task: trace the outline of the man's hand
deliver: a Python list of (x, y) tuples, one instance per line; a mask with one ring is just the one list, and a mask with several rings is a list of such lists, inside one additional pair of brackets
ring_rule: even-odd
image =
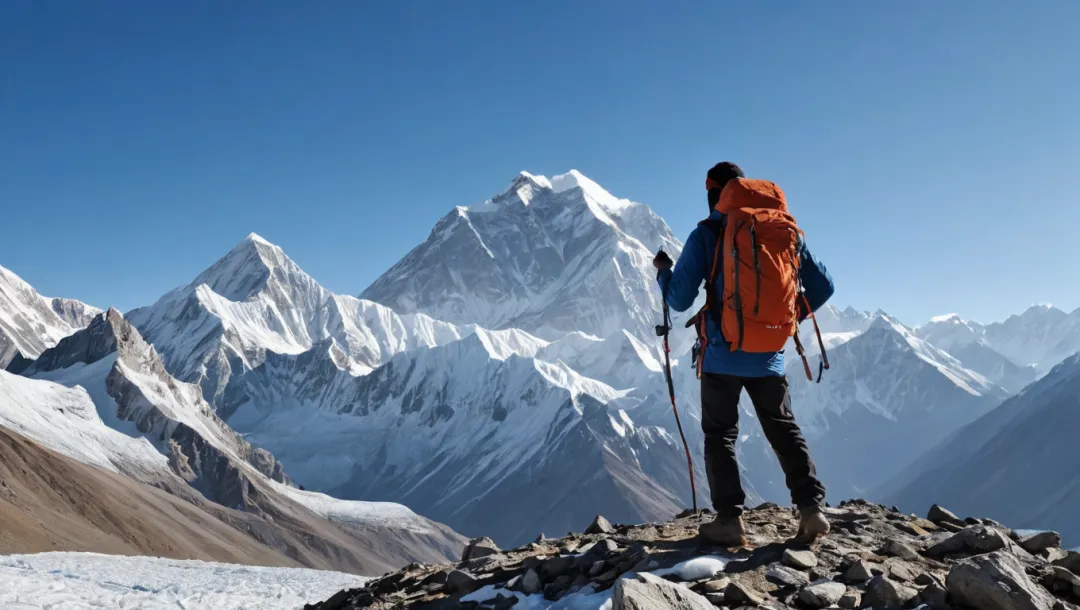
[(674, 263), (668, 254), (664, 251), (660, 250), (653, 260), (653, 264), (656, 269), (661, 270), (671, 269)]

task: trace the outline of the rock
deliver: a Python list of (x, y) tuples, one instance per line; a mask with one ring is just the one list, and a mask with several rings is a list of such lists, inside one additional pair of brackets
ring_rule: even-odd
[(552, 601), (556, 600), (563, 596), (571, 587), (575, 579), (572, 575), (565, 574), (558, 577), (551, 583), (544, 586), (543, 590), (545, 599)]
[(470, 593), (477, 588), (476, 578), (466, 572), (459, 570), (453, 570), (448, 573), (445, 585), (448, 592), (455, 593)]
[(818, 562), (816, 555), (810, 551), (803, 551), (788, 549), (783, 552), (783, 563), (790, 567), (802, 570), (808, 570), (817, 566)]
[(1050, 548), (1061, 546), (1061, 536), (1058, 532), (1049, 531), (1037, 534), (1021, 540), (1019, 543), (1022, 548), (1032, 554), (1038, 554)]
[(553, 557), (540, 563), (539, 567), (539, 571), (545, 580), (550, 580), (562, 575), (577, 571), (578, 565), (578, 558), (571, 555)]
[[(850, 566), (843, 576), (843, 578), (846, 582), (854, 584), (861, 584), (866, 582), (874, 577), (874, 571), (875, 566), (864, 560), (858, 560)], [(878, 572), (882, 571), (878, 567)]]
[(737, 582), (731, 582), (724, 591), (725, 603), (731, 605), (747, 604), (757, 606), (764, 603), (764, 599), (761, 593), (750, 587)]
[(585, 553), (585, 556), (591, 559), (603, 559), (619, 551), (619, 545), (610, 539), (604, 539), (592, 545)]
[(462, 561), (467, 561), (501, 553), (501, 550), (493, 540), (487, 537), (475, 538), (469, 542), (464, 550), (462, 557)]
[(930, 532), (915, 522), (899, 522), (894, 525), (899, 529), (913, 536), (919, 537), (924, 536), (929, 536)]
[(1031, 581), (1018, 559), (1005, 552), (993, 552), (967, 559), (954, 566), (946, 579), (947, 589), (951, 599), (960, 604), (983, 610), (1052, 610), (1055, 600), (1043, 589)]
[(781, 587), (801, 587), (810, 584), (810, 578), (804, 573), (782, 565), (779, 563), (773, 563), (767, 569), (765, 577), (768, 581)]
[(599, 560), (592, 563), (588, 572), (589, 576), (594, 577), (604, 572), (607, 564), (604, 560)]
[(804, 588), (799, 594), (799, 601), (811, 608), (826, 608), (835, 604), (843, 597), (847, 590), (846, 586), (840, 583), (834, 582), (825, 582), (818, 584), (810, 585)]
[(1080, 586), (1080, 576), (1078, 576), (1066, 568), (1059, 566), (1052, 566), (1052, 577), (1057, 581), (1062, 581), (1067, 583), (1071, 586)]
[(888, 540), (884, 549), (885, 554), (903, 559), (915, 559), (919, 557), (919, 554), (914, 549), (902, 542), (895, 540)]
[(721, 607), (725, 605), (725, 600), (724, 596), (722, 592), (718, 593), (706, 593), (705, 596), (708, 601), (717, 607)]
[(1052, 564), (1066, 558), (1069, 552), (1061, 548), (1051, 547), (1052, 548), (1045, 549), (1041, 555), (1048, 562)]
[(612, 568), (607, 571), (601, 574), (593, 579), (603, 584), (608, 584), (616, 580), (623, 572), (616, 568)]
[(575, 540), (564, 540), (558, 547), (558, 551), (562, 554), (572, 554), (576, 552), (580, 547), (579, 543)]
[(933, 584), (942, 585), (943, 583), (939, 581), (936, 577), (928, 573), (920, 573), (914, 580), (915, 584), (923, 586), (928, 586)]
[(722, 593), (731, 582), (729, 578), (723, 578), (719, 579), (713, 580), (702, 585), (702, 590), (708, 593)]
[(1051, 563), (1054, 565), (1064, 567), (1075, 573), (1080, 573), (1080, 553), (1072, 551), (1067, 551), (1065, 557), (1056, 560)]
[(927, 519), (933, 523), (937, 524), (948, 523), (953, 524), (964, 523), (955, 514), (936, 504), (931, 506), (928, 512)]
[(613, 526), (607, 519), (602, 516), (598, 515), (585, 531), (585, 534), (593, 535), (604, 534), (611, 534), (615, 532), (615, 528)]
[(917, 596), (919, 592), (915, 589), (899, 584), (878, 574), (868, 583), (863, 600), (864, 605), (868, 604), (876, 610), (889, 610), (902, 607), (908, 602)]
[(683, 586), (672, 583), (651, 574), (643, 573), (637, 575), (635, 579), (626, 578), (618, 580), (614, 588), (612, 610), (714, 610), (709, 600)]
[(927, 605), (936, 610), (947, 607), (947, 592), (945, 588), (938, 584), (934, 583), (925, 587), (919, 594), (920, 602)]
[(968, 528), (933, 546), (927, 550), (927, 555), (934, 557), (940, 557), (953, 554), (983, 554), (1001, 550), (1010, 547), (1010, 542), (1004, 534), (995, 528), (980, 525)]
[(914, 581), (917, 575), (910, 567), (901, 562), (893, 562), (887, 565), (888, 575), (894, 580), (907, 583)]
[(861, 606), (862, 598), (860, 593), (856, 591), (848, 591), (838, 600), (837, 605), (841, 608), (848, 610), (855, 610)]
[(528, 595), (532, 595), (540, 592), (542, 588), (542, 582), (537, 572), (532, 569), (528, 569), (522, 578), (520, 586), (522, 592)]

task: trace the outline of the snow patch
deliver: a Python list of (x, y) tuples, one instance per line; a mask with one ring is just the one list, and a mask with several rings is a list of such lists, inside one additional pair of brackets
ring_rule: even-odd
[(144, 557), (111, 556), (91, 553), (44, 553), (31, 555), (0, 556), (0, 608), (138, 608), (142, 610), (250, 610), (293, 610), (328, 598), (341, 590), (363, 586), (370, 579), (343, 573), (306, 569), (261, 567)]

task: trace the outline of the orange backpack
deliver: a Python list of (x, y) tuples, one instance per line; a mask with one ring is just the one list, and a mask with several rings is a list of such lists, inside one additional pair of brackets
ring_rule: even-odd
[[(782, 351), (789, 338), (794, 337), (798, 353), (803, 359), (807, 374), (812, 378), (797, 331), (799, 316), (798, 299), (803, 298), (799, 279), (800, 261), (799, 247), (804, 234), (789, 213), (783, 191), (774, 183), (764, 180), (738, 178), (727, 182), (714, 209), (726, 216), (726, 223), (718, 239), (706, 285), (707, 297), (706, 309), (719, 314), (719, 323), (724, 337), (732, 351), (763, 353)], [(719, 269), (720, 248), (723, 248), (723, 294), (719, 309), (713, 301), (713, 290)], [(699, 336), (705, 338), (705, 315), (698, 315)]]

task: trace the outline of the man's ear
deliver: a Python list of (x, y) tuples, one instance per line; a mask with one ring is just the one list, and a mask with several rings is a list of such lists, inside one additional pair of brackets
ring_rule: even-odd
[(707, 194), (708, 204), (710, 209), (714, 209), (719, 201), (722, 191), (722, 187), (713, 187), (708, 190)]

